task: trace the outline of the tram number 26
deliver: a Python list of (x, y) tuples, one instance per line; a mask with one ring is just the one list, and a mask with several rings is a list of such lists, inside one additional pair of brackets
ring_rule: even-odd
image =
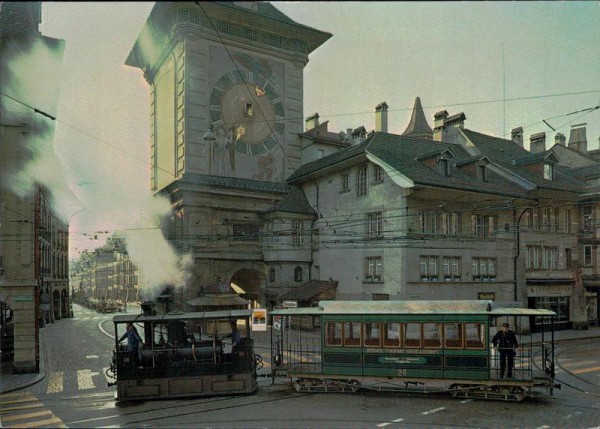
[(398, 369), (397, 372), (397, 376), (403, 377), (407, 376), (407, 370), (405, 369)]

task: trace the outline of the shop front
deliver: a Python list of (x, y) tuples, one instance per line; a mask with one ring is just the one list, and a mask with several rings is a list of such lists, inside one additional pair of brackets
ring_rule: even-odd
[[(545, 285), (536, 284), (532, 285), (528, 283), (527, 289), (528, 295), (528, 308), (541, 309), (547, 309), (555, 312), (557, 316), (555, 319), (555, 330), (572, 329), (572, 324), (571, 315), (573, 284)], [(533, 332), (539, 331), (541, 327), (541, 320), (530, 320), (530, 325)]]

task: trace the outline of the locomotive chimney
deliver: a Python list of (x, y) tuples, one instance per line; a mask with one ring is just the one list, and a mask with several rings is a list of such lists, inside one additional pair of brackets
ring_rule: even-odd
[(142, 303), (141, 304), (142, 312), (144, 316), (152, 316), (156, 315), (155, 306), (155, 302), (150, 301), (146, 301)]

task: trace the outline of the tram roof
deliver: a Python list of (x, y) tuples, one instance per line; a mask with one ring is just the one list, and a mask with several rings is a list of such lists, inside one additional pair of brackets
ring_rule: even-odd
[(542, 309), (534, 309), (506, 306), (502, 307), (489, 300), (443, 300), (421, 301), (416, 300), (406, 301), (347, 301), (328, 300), (320, 301), (316, 307), (286, 308), (271, 310), (272, 315), (312, 315), (335, 314), (462, 314), (487, 314), (499, 316), (556, 316), (554, 311)]
[(172, 312), (162, 315), (151, 315), (137, 314), (117, 315), (113, 317), (113, 323), (140, 322), (147, 322), (169, 321), (193, 319), (225, 319), (246, 318), (252, 315), (253, 310), (249, 309), (239, 309), (235, 310), (224, 310), (216, 311), (194, 312)]

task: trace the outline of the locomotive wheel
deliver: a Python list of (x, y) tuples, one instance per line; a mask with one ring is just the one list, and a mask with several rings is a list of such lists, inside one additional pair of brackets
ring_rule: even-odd
[(293, 386), (296, 391), (297, 392), (301, 392), (304, 385), (305, 384), (304, 379), (298, 379), (293, 382)]

